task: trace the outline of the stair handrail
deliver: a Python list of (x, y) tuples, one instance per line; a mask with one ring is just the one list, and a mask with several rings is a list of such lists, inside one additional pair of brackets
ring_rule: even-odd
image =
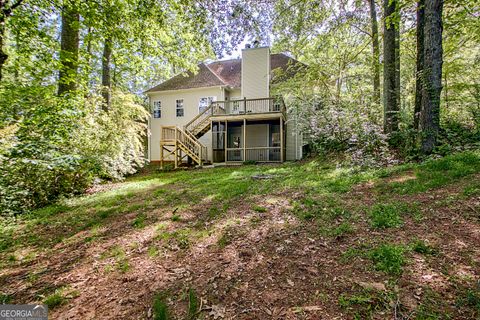
[[(196, 116), (184, 126), (185, 131), (188, 131), (193, 132), (196, 127), (206, 119), (210, 117), (212, 113), (212, 104), (211, 104), (200, 113)], [(199, 119), (201, 118), (200, 122), (196, 120), (200, 120)]]
[(203, 123), (212, 116), (220, 109), (224, 109), (216, 102), (218, 101), (212, 101), (209, 106), (196, 116), (189, 122), (184, 126), (185, 131), (189, 131), (193, 134), (195, 135), (195, 131), (198, 126)]
[(177, 127), (176, 130), (176, 141), (184, 145), (194, 156), (198, 157), (198, 161), (200, 165), (203, 159), (206, 154), (204, 154), (206, 149), (206, 147), (191, 134), (186, 132), (180, 128)]

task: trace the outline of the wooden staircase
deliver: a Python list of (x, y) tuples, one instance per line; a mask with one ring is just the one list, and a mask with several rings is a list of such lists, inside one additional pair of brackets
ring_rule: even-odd
[(221, 107), (213, 102), (210, 106), (184, 126), (183, 130), (177, 126), (161, 126), (160, 153), (160, 163), (162, 167), (166, 158), (168, 158), (173, 155), (174, 158), (175, 168), (178, 168), (185, 158), (190, 158), (192, 162), (196, 163), (197, 165), (202, 166), (206, 163), (208, 163), (208, 156), (207, 147), (202, 144), (198, 139), (211, 129), (211, 124), (210, 118), (214, 113), (221, 112)]

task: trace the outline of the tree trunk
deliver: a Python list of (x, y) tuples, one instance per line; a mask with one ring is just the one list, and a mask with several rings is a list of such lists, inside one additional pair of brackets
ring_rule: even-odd
[(443, 59), (442, 36), (443, 27), (442, 22), (443, 0), (425, 0), (425, 17), (424, 40), (424, 62), (422, 92), (422, 107), (420, 123), (421, 127), (421, 151), (425, 154), (430, 154), (435, 146), (440, 126), (440, 101), (442, 86), (442, 71)]
[(369, 0), (370, 11), (372, 32), (372, 68), (374, 99), (375, 104), (379, 105), (381, 100), (380, 91), (380, 65), (379, 60), (380, 54), (378, 34), (378, 26), (376, 10), (375, 4), (375, 0)]
[(0, 83), (3, 75), (3, 67), (7, 60), (9, 56), (3, 50), (4, 43), (5, 39), (6, 27), (6, 21), (7, 17), (11, 16), (13, 11), (22, 4), (23, 0), (18, 0), (11, 5), (7, 6), (8, 1), (0, 0)]
[(400, 110), (401, 102), (401, 82), (400, 78), (401, 74), (400, 69), (401, 71), (400, 64), (400, 23), (401, 21), (400, 12), (398, 12), (398, 19), (396, 24), (395, 25), (395, 83), (396, 95), (398, 112)]
[(415, 96), (414, 117), (413, 126), (415, 130), (419, 130), (419, 121), (422, 108), (422, 78), (424, 66), (424, 42), (425, 8), (425, 0), (419, 0), (417, 4), (417, 12), (416, 43), (417, 48), (416, 57), (416, 79)]
[(59, 81), (58, 86), (58, 95), (61, 96), (70, 91), (74, 91), (76, 87), (78, 68), (79, 40), (79, 15), (78, 10), (72, 1), (66, 1), (62, 10), (61, 44), (60, 59)]
[(110, 107), (111, 99), (111, 85), (110, 64), (112, 52), (112, 41), (110, 37), (105, 38), (102, 62), (102, 95), (104, 100), (103, 105), (103, 110), (107, 111)]
[(396, 60), (397, 56), (396, 51), (396, 31), (395, 31), (397, 19), (397, 0), (384, 0), (384, 130), (386, 134), (398, 131), (398, 113), (399, 109), (397, 95), (397, 90), (396, 69), (397, 65)]
[[(3, 67), (6, 62), (7, 58), (8, 60), (8, 55), (3, 51), (3, 47), (5, 34), (5, 16), (2, 11), (1, 13), (0, 11), (0, 83), (2, 79), (2, 73)], [(0, 10), (2, 9), (0, 6)]]

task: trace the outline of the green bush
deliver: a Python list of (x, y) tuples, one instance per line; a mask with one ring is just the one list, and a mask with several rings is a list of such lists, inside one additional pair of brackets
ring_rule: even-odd
[(10, 104), (15, 104), (22, 116), (17, 118), (8, 116), (7, 112), (0, 112), (0, 215), (13, 215), (49, 204), (61, 197), (82, 193), (98, 178), (109, 179), (120, 179), (125, 175), (133, 173), (144, 164), (143, 138), (146, 128), (144, 122), (148, 114), (144, 108), (136, 102), (134, 95), (126, 95), (120, 92), (114, 92), (111, 105), (108, 111), (101, 111), (101, 100), (96, 94), (86, 98), (82, 96), (57, 97), (52, 90), (45, 89), (39, 90), (33, 87), (17, 89), (18, 97), (9, 91), (0, 91), (0, 110), (9, 110)]

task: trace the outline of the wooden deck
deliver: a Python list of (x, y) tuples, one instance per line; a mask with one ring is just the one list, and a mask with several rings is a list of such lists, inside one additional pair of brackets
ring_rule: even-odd
[[(214, 122), (225, 124), (225, 130), (222, 151), (224, 155), (223, 161), (227, 163), (236, 163), (248, 161), (265, 162), (283, 162), (285, 157), (285, 136), (284, 125), (286, 109), (282, 98), (264, 98), (260, 99), (244, 99), (238, 100), (216, 101), (185, 125), (183, 129), (176, 126), (161, 126), (160, 161), (161, 166), (168, 159), (173, 156), (176, 169), (182, 162), (186, 158), (201, 166), (208, 160), (207, 149), (198, 139), (211, 129)], [(278, 121), (280, 129), (278, 145), (257, 147), (250, 147), (246, 145), (247, 127), (247, 121)], [(232, 148), (227, 146), (228, 122), (242, 123), (242, 136), (243, 146)], [(213, 162), (219, 151), (212, 146)]]

